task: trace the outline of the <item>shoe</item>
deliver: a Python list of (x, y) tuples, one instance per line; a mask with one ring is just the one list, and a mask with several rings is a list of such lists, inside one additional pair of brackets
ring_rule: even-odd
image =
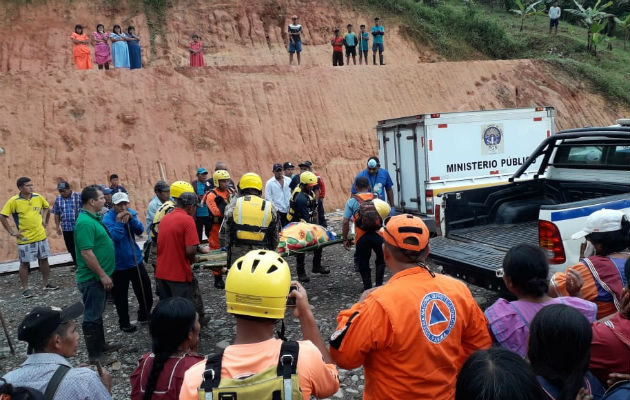
[(59, 288), (59, 286), (54, 285), (54, 284), (49, 283), (42, 289), (51, 291), (58, 290)]
[(306, 283), (310, 281), (310, 278), (306, 272), (302, 272), (304, 273), (298, 273), (298, 281), (303, 282), (301, 283)]
[(217, 275), (216, 277), (215, 275), (214, 286), (215, 288), (219, 289), (223, 289), (225, 288), (225, 284), (221, 275)]
[(27, 289), (22, 292), (22, 297), (25, 298), (29, 298), (33, 296), (32, 290), (31, 289)]
[(328, 267), (324, 266), (320, 266), (319, 268), (313, 268), (312, 271), (314, 273), (324, 274), (328, 274), (330, 273), (330, 269)]
[(120, 327), (120, 328), (123, 332), (128, 333), (132, 333), (136, 331), (137, 329), (136, 325), (128, 324), (126, 325)]
[(118, 343), (114, 342), (108, 343), (106, 342), (103, 346), (103, 353), (110, 353), (115, 352), (121, 349), (122, 347), (122, 345)]
[(138, 316), (137, 318), (137, 322), (141, 324), (146, 324), (150, 321), (149, 320), (148, 316)]

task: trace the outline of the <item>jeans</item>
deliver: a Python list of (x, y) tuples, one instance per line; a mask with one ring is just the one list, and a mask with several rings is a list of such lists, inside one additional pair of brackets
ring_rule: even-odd
[(73, 264), (76, 265), (76, 253), (74, 237), (74, 231), (64, 231), (62, 232), (65, 245), (72, 258)]
[(82, 299), (84, 306), (83, 321), (83, 325), (96, 324), (102, 326), (103, 324), (102, 316), (105, 309), (106, 301), (106, 292), (100, 280), (94, 281), (82, 282), (77, 282), (77, 286), (82, 295)]
[(137, 267), (121, 270), (117, 270), (113, 273), (112, 278), (114, 286), (112, 292), (114, 301), (119, 318), (119, 324), (121, 327), (130, 325), (128, 299), (128, 293), (129, 283), (131, 282), (133, 290), (139, 305), (137, 315), (139, 321), (147, 321), (153, 304), (151, 282), (142, 262)]
[[(323, 249), (320, 248), (313, 251), (313, 270), (318, 270), (321, 266), (322, 253)], [(298, 274), (300, 270), (303, 273), (305, 266), (305, 259), (306, 253), (297, 253), (296, 256), (296, 263)]]
[(366, 233), (357, 241), (355, 249), (354, 260), (355, 264), (358, 268), (362, 278), (365, 289), (372, 288), (371, 280), (370, 259), (373, 250), (376, 256), (375, 265), (376, 272), (375, 277), (375, 282), (377, 286), (382, 285), (385, 268), (385, 264), (382, 247), (383, 241), (382, 237), (375, 232)]

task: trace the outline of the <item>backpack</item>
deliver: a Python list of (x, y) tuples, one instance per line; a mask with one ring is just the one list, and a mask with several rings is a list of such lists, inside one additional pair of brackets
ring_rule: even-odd
[(376, 209), (374, 202), (372, 201), (375, 197), (374, 194), (372, 199), (366, 200), (357, 195), (352, 195), (359, 204), (359, 208), (355, 215), (354, 223), (356, 227), (366, 232), (377, 232), (382, 226), (382, 220)]
[(32, 388), (26, 387), (15, 387), (11, 384), (7, 382), (4, 378), (0, 378), (0, 400), (51, 400), (54, 398), (60, 384), (70, 369), (70, 367), (60, 364), (48, 383), (44, 393)]
[(283, 341), (281, 346), (278, 364), (258, 373), (242, 379), (221, 379), (221, 374), (223, 350), (207, 359), (202, 382), (198, 391), (199, 399), (212, 400), (257, 400), (261, 399), (280, 400), (298, 400), (302, 399), (297, 372), (297, 364), (299, 349), (299, 344), (294, 341)]

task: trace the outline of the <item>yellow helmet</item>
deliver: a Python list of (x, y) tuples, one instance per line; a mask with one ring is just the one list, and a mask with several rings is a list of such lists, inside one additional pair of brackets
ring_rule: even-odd
[(175, 198), (179, 198), (182, 193), (194, 193), (194, 190), (191, 184), (185, 181), (179, 181), (173, 182), (170, 187), (171, 193), (171, 197)]
[(300, 174), (300, 183), (302, 184), (313, 185), (317, 184), (317, 178), (315, 174), (309, 171), (305, 171)]
[(230, 179), (230, 175), (228, 171), (224, 170), (216, 170), (213, 175), (213, 179), (215, 187), (219, 187), (219, 181), (222, 180), (228, 180)]
[(250, 188), (256, 189), (262, 192), (263, 184), (262, 180), (259, 175), (255, 173), (250, 172), (243, 175), (240, 180), (238, 186), (242, 190)]
[(383, 221), (384, 219), (388, 217), (391, 211), (391, 209), (390, 205), (386, 202), (380, 199), (375, 199), (373, 200), (372, 200), (377, 212)]
[(287, 297), (290, 289), (291, 276), (289, 265), (278, 253), (268, 250), (252, 250), (234, 262), (227, 275), (225, 286), (227, 313), (273, 319), (284, 319)]

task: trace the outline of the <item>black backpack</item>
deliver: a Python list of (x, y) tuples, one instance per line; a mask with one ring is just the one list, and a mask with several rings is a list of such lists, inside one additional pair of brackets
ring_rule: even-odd
[(355, 219), (354, 223), (356, 227), (366, 232), (374, 232), (379, 230), (382, 226), (382, 220), (376, 209), (375, 205), (373, 201), (374, 195), (372, 199), (366, 200), (363, 199), (357, 195), (354, 195), (355, 200), (359, 203), (359, 208), (355, 215)]
[(70, 369), (70, 367), (63, 365), (59, 365), (58, 369), (55, 372), (49, 382), (44, 393), (32, 388), (26, 387), (16, 387), (7, 382), (4, 378), (0, 378), (0, 399), (4, 400), (6, 397), (10, 400), (53, 400), (59, 386), (67, 373)]

